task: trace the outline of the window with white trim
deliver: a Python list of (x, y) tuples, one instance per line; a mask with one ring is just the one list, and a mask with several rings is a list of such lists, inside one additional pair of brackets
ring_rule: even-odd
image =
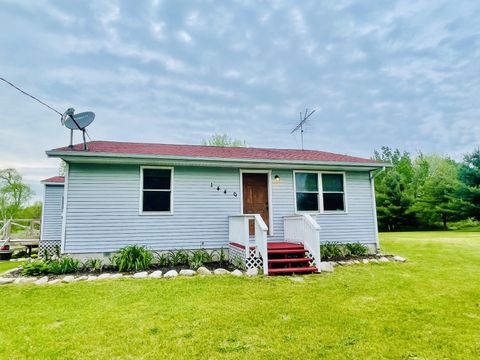
[(143, 180), (142, 189), (142, 212), (146, 213), (151, 212), (161, 212), (170, 213), (172, 210), (171, 206), (172, 204), (172, 169), (142, 168), (142, 175)]
[(323, 211), (345, 211), (345, 204), (344, 181), (343, 174), (323, 173), (322, 176), (322, 183)]
[(345, 212), (345, 200), (344, 177), (344, 173), (299, 172), (295, 172), (296, 210), (300, 212)]

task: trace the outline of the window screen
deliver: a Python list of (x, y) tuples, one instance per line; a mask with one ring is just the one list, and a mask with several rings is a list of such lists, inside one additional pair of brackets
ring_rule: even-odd
[(318, 184), (318, 173), (295, 173), (296, 191), (296, 199), (297, 211), (319, 211), (318, 197), (319, 193)]
[(169, 169), (143, 169), (142, 200), (142, 212), (171, 212), (171, 195), (172, 171)]
[(322, 174), (323, 200), (323, 205), (324, 211), (345, 211), (345, 207), (344, 184), (343, 174)]

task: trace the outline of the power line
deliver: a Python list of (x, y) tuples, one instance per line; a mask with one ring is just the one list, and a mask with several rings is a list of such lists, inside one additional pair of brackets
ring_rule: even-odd
[(58, 111), (49, 105), (44, 102), (40, 100), (34, 96), (26, 92), (7, 80), (2, 77), (0, 77), (0, 80), (4, 81), (6, 83), (22, 93), (27, 96), (37, 101), (48, 108), (55, 112), (61, 116), (63, 115)]
[[(41, 100), (34, 96), (21, 89), (9, 81), (4, 78), (0, 76), (0, 80), (1, 80), (25, 95), (35, 100), (41, 104), (45, 106), (56, 113), (62, 117), (64, 115), (61, 113), (57, 110)], [(85, 132), (90, 141), (92, 141), (92, 140), (85, 128), (84, 130)], [(76, 123), (72, 116), (70, 116), (75, 123)]]

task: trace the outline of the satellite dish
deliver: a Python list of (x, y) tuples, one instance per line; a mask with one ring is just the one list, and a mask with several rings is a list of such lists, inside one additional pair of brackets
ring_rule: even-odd
[(66, 119), (63, 125), (72, 130), (82, 130), (84, 129), (92, 123), (96, 115), (92, 112), (83, 112), (81, 113), (76, 114), (72, 115), (69, 115)]
[(63, 113), (61, 120), (62, 124), (70, 130), (70, 148), (73, 148), (73, 131), (78, 130), (82, 131), (83, 138), (84, 144), (83, 148), (86, 152), (88, 149), (85, 136), (86, 134), (86, 129), (93, 121), (96, 115), (92, 112), (85, 112), (74, 114), (74, 108), (69, 108)]

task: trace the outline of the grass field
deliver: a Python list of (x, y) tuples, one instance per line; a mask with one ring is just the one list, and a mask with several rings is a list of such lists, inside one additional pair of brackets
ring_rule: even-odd
[(21, 265), (23, 263), (21, 262), (2, 261), (0, 261), (0, 275), (5, 272), (9, 270), (17, 267)]
[(1, 315), (0, 328), (0, 358), (123, 359), (241, 358), (258, 359), (302, 359), (321, 358), (344, 359), (479, 359), (480, 353), (480, 233), (425, 232), (385, 234), (381, 235), (384, 252), (402, 255), (410, 260), (406, 263), (369, 264), (338, 268), (331, 274), (305, 276), (305, 282), (297, 282), (288, 277), (275, 277), (250, 279), (229, 277), (187, 278), (168, 280), (135, 280), (131, 279), (37, 287), (31, 284), (0, 286)]

